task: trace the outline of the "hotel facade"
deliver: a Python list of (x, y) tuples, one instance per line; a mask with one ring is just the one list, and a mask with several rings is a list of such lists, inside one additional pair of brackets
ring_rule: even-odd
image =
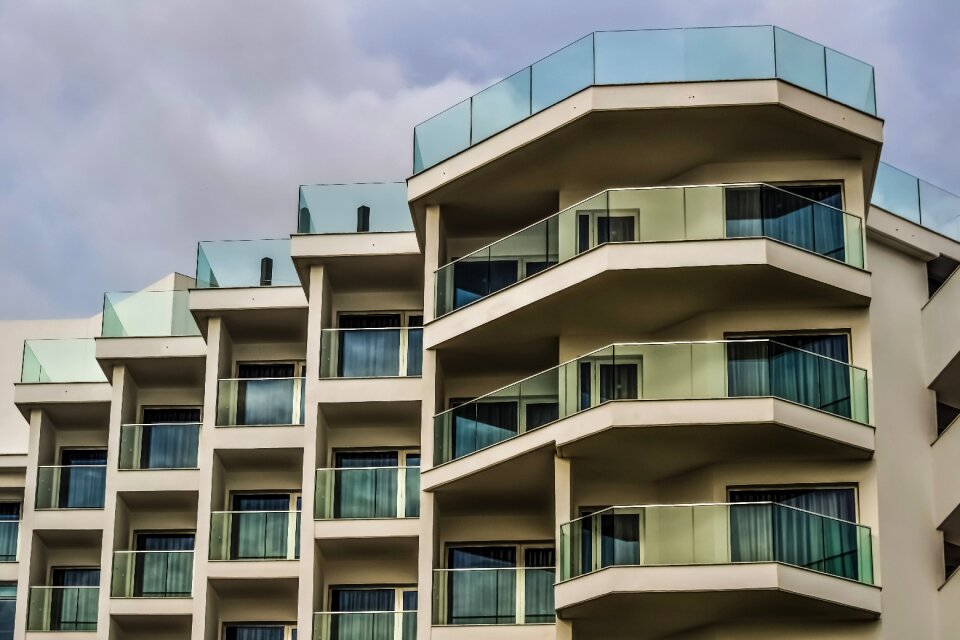
[(870, 65), (777, 27), (594, 32), (420, 124), (413, 130), (413, 173), (405, 182), (302, 186), (282, 239), (200, 242), (194, 275), (172, 274), (138, 292), (108, 293), (96, 318), (0, 324), (0, 434), (0, 639), (295, 640), (562, 640), (935, 639), (960, 635), (960, 500), (960, 358), (960, 198), (881, 161), (883, 129)]

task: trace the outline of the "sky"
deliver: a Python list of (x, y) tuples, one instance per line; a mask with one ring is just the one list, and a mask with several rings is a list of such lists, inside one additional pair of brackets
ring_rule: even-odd
[(951, 191), (960, 192), (960, 8), (958, 0), (407, 0), (126, 0), (70, 2), (0, 0), (0, 291), (0, 320), (91, 316), (99, 311), (104, 291), (139, 290), (172, 271), (194, 274), (197, 240), (283, 237), (295, 230), (298, 184), (402, 180), (411, 175), (412, 126), (593, 30), (760, 24), (775, 24), (875, 65), (879, 115), (886, 120), (883, 159)]

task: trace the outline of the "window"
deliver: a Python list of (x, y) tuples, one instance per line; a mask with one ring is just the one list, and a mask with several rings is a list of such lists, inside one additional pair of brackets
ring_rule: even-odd
[(267, 622), (245, 622), (241, 623), (224, 623), (224, 640), (297, 640), (297, 628), (295, 624), (291, 623)]
[(17, 558), (19, 538), (19, 523), (21, 515), (21, 503), (17, 502), (0, 502), (0, 562), (16, 562)]
[(58, 493), (57, 507), (62, 509), (73, 508), (104, 508), (107, 449), (62, 449), (60, 453), (60, 462), (61, 466)]
[[(581, 567), (588, 571), (610, 566), (624, 565), (640, 565), (642, 544), (641, 529), (642, 515), (635, 513), (618, 513), (614, 510), (606, 511), (607, 507), (590, 507), (581, 509), (579, 524), (581, 531)], [(598, 512), (603, 512), (593, 518), (586, 517)]]
[(422, 311), (364, 314), (340, 314), (339, 321), (337, 360), (337, 377), (379, 377), (420, 376), (422, 368)]
[(235, 560), (254, 559), (291, 559), (299, 557), (301, 496), (297, 494), (263, 492), (265, 493), (236, 493), (232, 495), (231, 504), (233, 515), (230, 544), (230, 558)]
[(195, 538), (194, 532), (136, 532), (134, 538), (135, 550), (142, 553), (136, 554), (133, 593), (134, 597), (188, 597), (192, 591), (192, 577), (193, 553)]
[(50, 629), (58, 631), (91, 631), (96, 629), (98, 606), (98, 590), (90, 587), (98, 587), (100, 583), (100, 568), (54, 567), (51, 571), (51, 586), (60, 588), (51, 590), (50, 615)]
[(303, 375), (303, 362), (237, 362), (237, 377), (242, 381), (237, 387), (236, 425), (285, 425), (302, 424), (304, 412), (304, 399), (300, 382)]
[(334, 452), (335, 475), (334, 492), (334, 518), (380, 518), (417, 517), (419, 513), (419, 477), (420, 455), (418, 451), (393, 450), (381, 451), (370, 451), (344, 450)]
[(642, 367), (642, 356), (617, 357), (615, 364), (611, 356), (603, 357), (581, 359), (579, 363), (579, 390), (580, 394), (579, 409), (583, 410), (613, 400), (640, 399)]
[(16, 598), (16, 583), (0, 583), (0, 640), (13, 640), (13, 636), (15, 620)]
[[(350, 640), (357, 638), (376, 640), (416, 640), (416, 613), (418, 600), (416, 587), (344, 586), (337, 586), (330, 589), (329, 611), (348, 615), (330, 615), (330, 638), (337, 640)], [(397, 615), (393, 612), (407, 612)]]
[(494, 545), (452, 546), (447, 549), (447, 570), (438, 579), (443, 580), (446, 591), (446, 624), (519, 624), (550, 623), (555, 620), (554, 593), (555, 569), (555, 549), (544, 544)]
[(637, 230), (639, 226), (639, 209), (616, 209), (610, 210), (577, 210), (577, 252), (581, 253), (599, 245), (607, 243), (632, 242), (637, 240)]
[(197, 407), (143, 407), (142, 412), (142, 427), (140, 431), (140, 454), (139, 469), (175, 469), (196, 468), (199, 443), (199, 424), (201, 420), (201, 409)]

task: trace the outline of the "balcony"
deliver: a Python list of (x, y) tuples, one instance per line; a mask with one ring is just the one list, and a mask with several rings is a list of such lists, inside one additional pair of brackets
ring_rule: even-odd
[(769, 26), (595, 32), (533, 64), (415, 127), (413, 171), (416, 175), (591, 86), (778, 79), (870, 115), (876, 115), (873, 67), (782, 29)]
[(300, 185), (299, 193), (298, 234), (338, 234), (412, 232), (413, 227), (407, 202), (406, 182)]
[(768, 238), (859, 269), (864, 267), (864, 241), (862, 219), (830, 206), (766, 184), (739, 184), (735, 185), (620, 189), (604, 191), (442, 267), (435, 272), (435, 306), (437, 318), (475, 302), (600, 246), (611, 243), (652, 243), (750, 238)]
[(290, 239), (268, 239), (264, 240), (204, 241), (199, 243), (197, 260), (196, 285), (198, 289), (301, 286), (290, 256)]
[(30, 587), (29, 596), (26, 630), (46, 632), (53, 631), (71, 632), (84, 631), (95, 631), (97, 626), (99, 586), (69, 586), (65, 587), (49, 586)]
[(418, 518), (419, 514), (420, 467), (366, 467), (362, 468), (334, 468), (318, 469), (316, 473), (315, 520)]
[[(773, 503), (720, 504), (612, 507), (561, 526), (561, 582), (556, 588), (557, 610), (563, 618), (572, 620), (579, 633), (588, 638), (658, 638), (705, 625), (759, 619), (808, 620), (869, 620), (879, 616), (880, 590), (873, 587), (872, 540), (868, 527)], [(639, 620), (650, 620), (653, 624), (633, 627)]]
[(114, 560), (111, 593), (111, 598), (190, 598), (192, 593), (194, 551), (190, 551), (114, 551)]
[(104, 509), (106, 473), (106, 465), (39, 466), (38, 470), (36, 504), (36, 510), (99, 509)]
[(438, 569), (434, 571), (433, 600), (433, 625), (511, 625), (554, 624), (556, 619), (554, 604), (555, 568), (545, 568)]
[(177, 470), (198, 468), (198, 450), (201, 425), (197, 423), (174, 423), (170, 424), (129, 424), (121, 426), (119, 470)]
[(209, 560), (214, 561), (239, 561), (294, 560), (299, 558), (300, 542), (300, 525), (301, 517), (299, 511), (236, 511), (234, 512), (215, 512), (211, 514), (211, 526)]
[(774, 398), (861, 424), (868, 423), (867, 371), (823, 356), (768, 340), (738, 340), (710, 342), (676, 343), (620, 344), (605, 347), (443, 412), (435, 416), (435, 464), (440, 465), (474, 453), (606, 403), (625, 401), (667, 401)]
[(303, 426), (305, 403), (304, 378), (245, 378), (243, 379), (223, 379), (219, 380), (216, 425), (221, 427), (282, 426)]
[(21, 383), (100, 383), (108, 381), (96, 360), (95, 351), (95, 342), (91, 337), (77, 339), (42, 339), (25, 341), (22, 363)]
[(105, 294), (103, 308), (101, 336), (105, 338), (134, 337), (166, 337), (199, 336), (200, 332), (189, 310), (189, 291), (183, 290), (160, 291), (116, 292)]
[(371, 612), (315, 612), (313, 640), (416, 640), (417, 622), (417, 611), (373, 611)]
[(320, 378), (361, 378), (416, 377), (421, 375), (423, 344), (423, 329), (418, 327), (397, 327), (393, 328), (322, 329)]
[(960, 241), (960, 197), (881, 161), (878, 168), (872, 198), (872, 205), (885, 210), (899, 217), (924, 227), (955, 241)]

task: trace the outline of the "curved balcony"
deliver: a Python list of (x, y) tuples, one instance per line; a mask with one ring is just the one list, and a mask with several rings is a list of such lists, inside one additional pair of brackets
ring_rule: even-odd
[[(561, 525), (561, 581), (555, 594), (559, 616), (572, 620), (585, 637), (657, 637), (707, 624), (758, 619), (810, 620), (869, 619), (879, 616), (880, 593), (873, 585), (872, 531), (866, 527), (777, 503), (747, 503), (613, 507)], [(635, 620), (659, 611), (659, 622), (636, 635), (627, 633)], [(615, 610), (624, 615), (609, 616)]]
[(418, 174), (591, 86), (680, 83), (739, 80), (779, 79), (870, 115), (876, 115), (874, 79), (872, 66), (777, 27), (765, 26), (594, 32), (420, 124), (414, 130), (414, 174)]
[[(435, 415), (435, 464), (442, 465), (611, 402), (634, 401), (674, 401), (773, 398), (863, 425), (869, 420), (866, 371), (843, 362), (769, 340), (734, 340), (713, 342), (618, 344), (605, 347)], [(649, 424), (671, 424), (673, 406), (661, 416), (648, 416)]]

